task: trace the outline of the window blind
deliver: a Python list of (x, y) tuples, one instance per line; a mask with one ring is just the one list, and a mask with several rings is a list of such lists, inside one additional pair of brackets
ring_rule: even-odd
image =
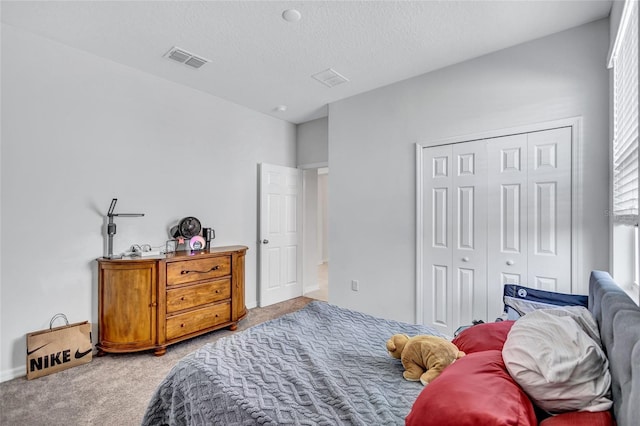
[(610, 63), (614, 71), (614, 110), (613, 117), (614, 121), (613, 160), (613, 210), (615, 222), (632, 225), (638, 225), (638, 107), (638, 2), (626, 0), (620, 27), (615, 41)]

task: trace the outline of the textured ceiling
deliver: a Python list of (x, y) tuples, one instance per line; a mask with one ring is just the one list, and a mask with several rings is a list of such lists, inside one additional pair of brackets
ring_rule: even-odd
[[(436, 69), (608, 16), (612, 1), (537, 1), (199, 1), (67, 1), (3, 1), (1, 5), (2, 22), (114, 61), (211, 94), (278, 118), (297, 123), (324, 116), (328, 103)], [(162, 57), (174, 45), (213, 61), (196, 70)], [(330, 89), (310, 77), (314, 74), (331, 67), (348, 78), (348, 82)], [(303, 17), (293, 24), (282, 19), (281, 13), (290, 7), (299, 10)], [(287, 105), (287, 111), (276, 112), (277, 105)]]

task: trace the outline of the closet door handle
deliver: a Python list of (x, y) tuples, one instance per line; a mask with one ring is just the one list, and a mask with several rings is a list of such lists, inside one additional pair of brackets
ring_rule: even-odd
[(508, 266), (512, 266), (515, 262), (512, 260), (507, 260), (506, 263)]
[(469, 257), (465, 257), (467, 256), (463, 257), (461, 260), (464, 262), (468, 262), (469, 261)]

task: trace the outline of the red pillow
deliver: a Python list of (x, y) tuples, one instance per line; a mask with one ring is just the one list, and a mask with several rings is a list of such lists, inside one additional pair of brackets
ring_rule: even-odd
[(456, 345), (459, 349), (467, 354), (488, 350), (502, 350), (504, 343), (511, 328), (515, 321), (508, 320), (490, 323), (479, 324), (466, 329), (460, 333), (457, 337), (453, 339), (452, 343)]
[(594, 426), (614, 426), (615, 423), (611, 414), (610, 411), (602, 411), (600, 412), (569, 412), (550, 417), (544, 420), (540, 424), (540, 426), (581, 426), (585, 425)]
[(537, 425), (534, 407), (526, 395), (509, 375), (503, 362), (501, 352), (496, 350), (473, 353), (458, 360), (448, 367), (420, 393), (406, 419), (406, 426), (531, 426)]

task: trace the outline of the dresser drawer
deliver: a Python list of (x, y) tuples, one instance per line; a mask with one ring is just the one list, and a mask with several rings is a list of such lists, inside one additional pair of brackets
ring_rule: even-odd
[(166, 337), (169, 340), (193, 333), (230, 321), (231, 304), (226, 302), (198, 309), (180, 314), (167, 318), (166, 329)]
[(217, 257), (212, 257), (173, 262), (167, 264), (167, 272), (166, 281), (167, 285), (174, 285), (227, 276), (231, 274), (231, 256), (219, 256)]
[(231, 294), (231, 282), (230, 278), (224, 278), (199, 284), (194, 284), (187, 287), (174, 288), (167, 291), (167, 313), (171, 313), (230, 298)]

